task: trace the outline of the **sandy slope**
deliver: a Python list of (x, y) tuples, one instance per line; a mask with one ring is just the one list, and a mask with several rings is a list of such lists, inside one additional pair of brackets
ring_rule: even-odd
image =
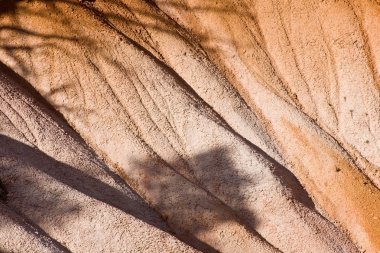
[[(4, 137), (0, 138), (4, 168), (0, 177), (12, 187), (7, 205), (25, 215), (51, 237), (51, 246), (43, 244), (35, 246), (51, 249), (56, 241), (71, 251), (99, 250), (105, 245), (113, 252), (146, 250), (157, 251), (189, 251), (193, 250), (167, 233), (166, 223), (177, 237), (192, 247), (205, 251), (240, 252), (333, 252), (380, 251), (379, 133), (380, 129), (379, 64), (380, 37), (377, 31), (380, 7), (376, 1), (240, 1), (130, 0), (83, 2), (61, 0), (18, 2), (0, 12), (0, 59), (28, 81), (69, 123), (77, 133), (72, 132), (59, 117), (45, 111), (44, 105), (33, 101), (39, 95), (12, 90), (20, 80), (8, 81), (9, 71), (4, 68), (1, 89)], [(108, 168), (119, 175), (148, 205), (123, 183), (117, 181)], [(105, 165), (90, 151), (77, 134), (105, 161)], [(27, 179), (10, 184), (27, 169)], [(32, 210), (37, 201), (45, 204)]]
[(1, 226), (0, 230), (1, 250), (4, 252), (13, 252), (17, 251), (22, 252), (67, 252), (67, 249), (47, 236), (38, 228), (21, 217), (8, 207), (1, 203), (0, 206), (0, 215)]
[[(8, 191), (7, 206), (1, 204), (0, 250), (16, 252), (55, 252), (60, 251), (89, 252), (99, 252), (103, 250), (110, 252), (134, 252), (142, 250), (151, 252), (166, 251), (194, 251), (168, 233), (169, 229), (157, 214), (150, 209), (140, 198), (103, 164), (65, 124), (48, 109), (20, 88), (20, 80), (12, 78), (10, 70), (2, 66), (0, 77), (1, 142), (0, 153), (1, 178)], [(20, 214), (26, 218), (19, 218)]]

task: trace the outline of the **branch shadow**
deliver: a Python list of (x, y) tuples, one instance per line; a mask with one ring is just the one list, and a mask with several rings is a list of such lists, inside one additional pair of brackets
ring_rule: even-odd
[[(93, 4), (96, 1), (78, 1), (78, 2), (66, 0), (37, 0), (33, 2), (44, 3), (62, 15), (55, 22), (75, 29), (65, 15), (54, 5), (58, 3), (63, 3), (69, 6), (87, 9), (95, 14), (104, 21), (120, 32), (127, 38), (131, 40), (131, 35), (143, 32), (148, 38), (150, 33), (148, 30), (163, 32), (172, 36), (178, 36), (190, 38), (191, 31), (188, 31), (173, 20), (158, 8), (154, 1), (140, 1), (154, 9), (150, 12), (145, 9), (134, 6), (132, 7), (123, 1), (116, 1), (107, 3), (108, 10), (102, 10)], [(19, 51), (28, 52), (45, 47), (55, 47), (54, 43), (50, 44), (45, 44), (41, 43), (31, 46), (21, 45), (15, 46), (11, 39), (7, 44), (7, 38), (12, 39), (12, 32), (16, 34), (47, 40), (52, 40), (71, 41), (75, 42), (96, 48), (97, 44), (92, 38), (81, 36), (78, 32), (77, 36), (67, 37), (57, 32), (49, 34), (30, 30), (18, 26), (19, 19), (16, 15), (18, 11), (22, 11), (23, 13), (49, 20), (50, 21), (52, 17), (46, 12), (36, 12), (24, 6), (19, 6), (20, 0), (0, 0), (0, 16), (5, 15), (15, 18), (14, 25), (6, 25), (0, 27), (0, 32), (4, 33), (6, 31), (11, 33), (2, 37), (4, 41), (0, 47), (25, 71), (28, 69), (22, 59), (17, 56)], [(184, 4), (164, 3), (162, 5), (188, 11), (199, 12), (210, 12), (226, 15), (233, 15), (241, 17), (252, 18), (250, 12), (238, 11), (232, 11), (231, 9), (223, 7), (194, 7), (189, 10)], [(202, 42), (211, 41), (232, 46), (236, 41), (219, 37), (210, 37), (210, 35), (200, 35), (198, 34), (195, 39)], [(114, 20), (126, 24), (127, 29), (123, 29), (122, 33), (114, 24)], [(137, 41), (137, 44), (141, 44), (148, 49), (147, 47), (153, 46), (151, 41), (142, 39), (142, 41)], [(147, 22), (139, 19), (139, 15), (146, 17), (155, 22)], [(130, 13), (122, 17), (119, 13), (115, 13), (111, 10), (119, 10), (120, 12)], [(57, 49), (69, 53), (70, 51), (69, 47), (65, 48), (58, 47)], [(210, 47), (203, 52), (216, 50)], [(247, 49), (251, 45), (246, 45)]]
[[(0, 51), (3, 51), (3, 57), (7, 59), (8, 66), (12, 63), (11, 67), (24, 77), (30, 81), (30, 78), (40, 81), (36, 75), (37, 71), (32, 60), (26, 59), (23, 55), (34, 56), (36, 51), (56, 52), (56, 54), (67, 57), (70, 65), (78, 61), (86, 68), (90, 70), (93, 66), (89, 66), (87, 62), (83, 62), (83, 55), (75, 55), (72, 48), (86, 48), (92, 53), (91, 57), (97, 58), (126, 76), (130, 75), (129, 71), (122, 70), (126, 63), (110, 57), (109, 53), (96, 37), (83, 34), (76, 28), (75, 23), (81, 21), (79, 17), (69, 16), (56, 5), (63, 4), (73, 8), (78, 8), (92, 14), (94, 18), (101, 22), (120, 36), (121, 41), (129, 43), (146, 54), (160, 66), (162, 66), (174, 77), (181, 80), (187, 90), (199, 97), (189, 84), (184, 81), (165, 61), (164, 57), (155, 48), (154, 41), (150, 36), (151, 31), (159, 31), (176, 38), (180, 37), (190, 41), (197, 50), (205, 54), (214, 50), (213, 48), (202, 49), (203, 43), (196, 43), (192, 38), (196, 37), (198, 42), (210, 41), (227, 45), (233, 45), (235, 41), (222, 38), (199, 35), (195, 36), (159, 9), (154, 1), (141, 1), (143, 8), (125, 1), (110, 1), (98, 7), (95, 1), (45, 0), (35, 0), (34, 3), (46, 4), (46, 13), (43, 8), (37, 10), (28, 8), (28, 4), (19, 5), (20, 1), (9, 1), (1, 0), (7, 7), (0, 14), (7, 15), (15, 20), (9, 24), (0, 26)], [(62, 81), (52, 77), (54, 83), (49, 92), (43, 94), (51, 104), (61, 112), (75, 112), (88, 109), (83, 98), (80, 106), (74, 107), (69, 103), (60, 104), (54, 101), (55, 96), (60, 97), (61, 93), (65, 93), (65, 87), (71, 87), (72, 90), (76, 90), (76, 96), (81, 98), (82, 83), (73, 77), (68, 81)], [(22, 26), (17, 12), (21, 12), (46, 21), (46, 25), (54, 22), (57, 26), (68, 27), (74, 32), (69, 36), (56, 31), (41, 31), (37, 28)], [(233, 15), (241, 17), (252, 18), (248, 11), (234, 10), (224, 7), (211, 7), (206, 4), (204, 7), (196, 7), (189, 9), (184, 5), (169, 2), (162, 5), (188, 11), (199, 12), (205, 12), (209, 11), (225, 15)], [(54, 54), (45, 56), (51, 61), (51, 65), (60, 64), (61, 59), (55, 59)], [(61, 15), (52, 16), (48, 13), (52, 11)], [(98, 73), (100, 81), (105, 73)], [(104, 83), (110, 87), (112, 86), (105, 79)], [(73, 70), (66, 70), (70, 76)], [(149, 20), (141, 20), (144, 16)], [(251, 44), (244, 47), (252, 47)], [(19, 37), (23, 38), (20, 43)]]

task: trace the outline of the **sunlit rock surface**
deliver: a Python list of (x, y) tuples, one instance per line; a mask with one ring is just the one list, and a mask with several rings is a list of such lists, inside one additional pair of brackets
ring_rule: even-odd
[(0, 250), (19, 252), (358, 252), (380, 252), (380, 3), (374, 0), (305, 1), (203, 0), (184, 0), (4, 1), (0, 2), (0, 126), (0, 177), (5, 197), (0, 203)]

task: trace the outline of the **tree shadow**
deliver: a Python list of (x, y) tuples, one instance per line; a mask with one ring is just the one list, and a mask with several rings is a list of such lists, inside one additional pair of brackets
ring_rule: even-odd
[[(254, 188), (257, 181), (253, 180), (246, 175), (242, 174), (236, 170), (233, 160), (231, 158), (231, 153), (228, 148), (219, 147), (197, 155), (187, 160), (191, 162), (194, 169), (191, 173), (195, 175), (191, 178), (185, 177), (198, 187), (215, 197), (231, 210), (230, 206), (240, 206), (237, 216), (254, 231), (258, 224), (251, 210), (245, 209), (246, 194), (245, 190), (250, 187)], [(272, 164), (269, 169), (291, 193), (292, 197), (310, 209), (314, 210), (315, 206), (312, 200), (294, 175), (284, 167), (268, 156), (261, 150), (260, 154)], [(134, 161), (136, 169), (144, 171), (144, 179), (141, 183), (147, 189), (154, 191), (161, 188), (164, 189), (168, 188), (170, 184), (175, 184), (175, 182), (165, 181), (164, 183), (157, 180), (152, 175), (157, 176), (155, 171), (156, 161)], [(158, 202), (163, 203), (167, 200), (166, 196), (159, 196)], [(180, 162), (175, 161), (171, 161), (170, 164), (180, 164)], [(226, 217), (220, 217), (220, 222), (223, 222)], [(191, 191), (185, 196), (192, 196)], [(175, 172), (179, 173), (175, 168), (171, 167)], [(198, 199), (196, 197), (188, 199)]]
[[(242, 210), (244, 210), (244, 188), (248, 186), (254, 187), (254, 183), (249, 179), (237, 174), (230, 156), (230, 152), (225, 148), (215, 148), (188, 159), (193, 161), (197, 166), (195, 173), (193, 180), (183, 177), (186, 181), (190, 181), (192, 186), (200, 189), (202, 193), (196, 192), (190, 187), (181, 187), (180, 183), (173, 180), (168, 180), (157, 174), (157, 167), (160, 166), (156, 160), (135, 161), (133, 167), (142, 172), (142, 180), (138, 183), (149, 192), (156, 192), (154, 201), (169, 224), (175, 225), (179, 221), (171, 222), (172, 219), (187, 217), (192, 220), (191, 231), (192, 234), (201, 234), (205, 232), (209, 229), (204, 223), (203, 217), (207, 217), (209, 213), (216, 212), (214, 216), (216, 223), (224, 224), (233, 219), (237, 219), (245, 227), (250, 231), (256, 234), (255, 228), (258, 224), (252, 214), (248, 222), (243, 221), (246, 213), (251, 211), (243, 212), (237, 215), (232, 209), (229, 203), (223, 201), (211, 192), (220, 192), (224, 199), (229, 199), (241, 203)], [(225, 214), (219, 210), (213, 210), (208, 199), (203, 196), (204, 192), (211, 197), (222, 206), (222, 210), (227, 210)], [(230, 182), (223, 182), (219, 178), (230, 178)], [(178, 174), (180, 173), (168, 164), (164, 164)], [(180, 164), (180, 161), (171, 161), (170, 164)], [(192, 213), (191, 208), (195, 208), (196, 212)], [(179, 211), (173, 215), (173, 209)], [(200, 217), (193, 217), (194, 213)], [(183, 228), (184, 231), (188, 231), (188, 228)], [(160, 193), (168, 192), (170, 195)], [(235, 213), (231, 216), (228, 212)], [(206, 186), (204, 182), (208, 182)], [(170, 194), (168, 189), (171, 189)], [(233, 195), (228, 195), (233, 192)]]
[[(118, 190), (80, 170), (58, 161), (37, 149), (3, 135), (0, 135), (0, 153), (1, 161), (9, 166), (0, 168), (0, 177), (9, 193), (7, 203), (8, 205), (17, 209), (20, 204), (26, 208), (22, 210), (24, 215), (38, 225), (41, 222), (45, 219), (44, 208), (49, 207), (49, 216), (62, 216), (76, 213), (80, 216), (80, 211), (77, 205), (61, 205), (62, 200), (59, 191), (52, 186), (49, 188), (49, 182), (46, 177), (40, 176), (41, 173), (53, 178), (59, 182), (88, 196), (120, 210), (148, 224), (168, 233), (173, 234), (159, 215), (154, 212), (141, 198), (131, 189), (116, 174), (110, 175), (117, 180), (117, 182), (127, 188), (127, 192), (123, 192)], [(180, 237), (179, 239), (197, 248), (206, 249), (206, 251), (213, 250), (207, 245), (189, 236), (187, 237)], [(24, 166), (32, 169), (25, 171)], [(65, 224), (56, 224), (58, 227)], [(135, 195), (131, 198), (131, 192)], [(107, 171), (108, 175), (113, 172)]]
[[(191, 179), (187, 177), (188, 182), (183, 182), (172, 178), (168, 178), (157, 168), (161, 166), (157, 160), (134, 161), (134, 170), (139, 171), (139, 179), (134, 179), (135, 183), (140, 190), (148, 193), (149, 197), (145, 197), (162, 215), (172, 229), (182, 234), (203, 235), (213, 231), (218, 226), (224, 226), (231, 222), (237, 222), (248, 231), (264, 241), (267, 241), (255, 230), (259, 223), (252, 208), (248, 208), (255, 197), (251, 191), (259, 181), (241, 172), (236, 169), (229, 149), (224, 147), (212, 149), (188, 159), (192, 165), (194, 175)], [(271, 170), (291, 192), (292, 197), (310, 209), (314, 209), (314, 204), (296, 178), (282, 166), (276, 163)], [(180, 174), (177, 169), (167, 164), (176, 174)], [(211, 216), (214, 224), (208, 224)], [(180, 161), (171, 161), (170, 164), (176, 164)], [(189, 181), (193, 187), (188, 186)], [(194, 187), (203, 192), (196, 191)]]
[[(38, 225), (46, 218), (42, 211), (47, 206), (56, 208), (49, 210), (49, 215), (56, 216), (63, 216), (71, 213), (80, 211), (76, 205), (62, 205), (59, 191), (49, 188), (49, 182), (38, 174), (42, 173), (51, 177), (63, 184), (92, 198), (112, 206), (141, 220), (159, 229), (171, 233), (174, 229), (174, 235), (187, 244), (204, 252), (218, 252), (195, 235), (207, 233), (213, 227), (205, 226), (205, 219), (210, 216), (214, 217), (215, 227), (233, 220), (238, 220), (243, 227), (260, 237), (255, 230), (257, 223), (251, 214), (248, 222), (246, 214), (250, 211), (237, 214), (225, 203), (214, 196), (200, 183), (191, 183), (200, 190), (195, 192), (192, 188), (182, 187), (178, 182), (167, 180), (162, 180), (161, 176), (157, 174), (156, 168), (162, 165), (163, 161), (148, 160), (144, 161), (135, 161), (135, 168), (143, 177), (139, 187), (143, 187), (146, 191), (155, 193), (154, 207), (162, 216), (153, 216), (151, 212), (143, 211), (149, 208), (146, 204), (131, 197), (126, 193), (112, 187), (80, 170), (58, 161), (37, 149), (3, 135), (0, 135), (0, 155), (2, 163), (8, 165), (0, 169), (0, 176), (9, 192), (7, 205), (17, 208), (21, 204), (28, 208), (22, 211), (24, 215)], [(243, 192), (241, 190), (243, 186), (250, 186), (253, 182), (243, 177), (239, 178), (234, 171), (233, 165), (230, 159), (228, 149), (215, 149), (199, 155), (194, 158), (198, 163), (209, 186), (224, 192), (235, 192), (234, 196), (230, 196), (231, 201), (240, 201), (244, 210)], [(208, 198), (201, 192), (205, 192), (207, 196), (212, 196), (218, 204), (218, 209), (214, 209), (215, 205), (210, 203)], [(218, 180), (216, 175), (224, 177), (229, 176), (232, 180), (226, 184)], [(118, 179), (120, 183), (125, 183), (115, 174), (111, 176)], [(30, 171), (26, 171), (24, 166), (32, 168)], [(168, 189), (172, 190), (170, 195), (166, 195)], [(181, 219), (187, 219), (187, 224), (181, 221)], [(162, 218), (169, 226), (164, 225)], [(58, 227), (65, 224), (57, 224)], [(178, 224), (182, 224), (178, 230)]]

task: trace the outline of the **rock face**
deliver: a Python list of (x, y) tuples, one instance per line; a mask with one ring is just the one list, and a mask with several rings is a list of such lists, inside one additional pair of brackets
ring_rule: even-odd
[(6, 203), (0, 203), (1, 220), (7, 225), (0, 227), (0, 250), (7, 252), (54, 252), (58, 251), (89, 252), (99, 252), (103, 250), (114, 252), (135, 252), (142, 250), (150, 252), (167, 251), (180, 252), (195, 251), (171, 235), (169, 229), (157, 213), (152, 210), (141, 198), (106, 166), (66, 124), (45, 105), (37, 100), (38, 95), (33, 95), (20, 85), (24, 82), (2, 65), (0, 72), (1, 113), (0, 156), (1, 177), (7, 188), (8, 196)]
[(0, 177), (9, 193), (6, 201), (0, 203), (0, 216), (5, 225), (0, 227), (0, 251), (33, 252), (196, 252), (380, 252), (380, 4), (373, 0), (303, 1), (267, 1), (141, 0), (51, 1), (35, 0), (31, 1), (0, 1), (0, 72)]

